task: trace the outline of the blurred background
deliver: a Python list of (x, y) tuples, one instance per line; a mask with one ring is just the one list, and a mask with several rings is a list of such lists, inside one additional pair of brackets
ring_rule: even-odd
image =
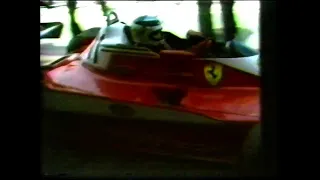
[[(159, 17), (163, 22), (164, 31), (169, 31), (181, 37), (185, 37), (188, 30), (199, 31), (198, 14), (198, 7), (196, 1), (106, 1), (107, 6), (113, 9), (118, 14), (120, 21), (130, 24), (136, 17), (143, 15), (154, 15)], [(236, 1), (234, 8), (234, 12), (236, 19), (238, 28), (241, 28), (238, 36), (245, 36), (245, 44), (255, 49), (259, 49), (259, 17), (260, 5), (259, 1)], [(70, 17), (68, 13), (68, 9), (65, 1), (52, 1), (51, 3), (56, 7), (51, 9), (41, 8), (41, 22), (59, 21), (65, 24), (63, 33), (60, 39), (54, 41), (55, 46), (66, 45), (72, 36), (70, 29)], [(102, 14), (100, 5), (94, 1), (80, 1), (77, 3), (76, 18), (82, 30), (88, 29), (94, 27), (100, 27), (106, 25), (105, 18)], [(213, 1), (211, 9), (213, 28), (218, 29), (223, 27), (221, 16), (221, 7), (219, 1)]]

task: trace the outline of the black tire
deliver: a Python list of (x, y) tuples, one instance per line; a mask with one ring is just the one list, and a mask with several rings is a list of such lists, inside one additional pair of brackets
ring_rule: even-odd
[(87, 42), (93, 40), (98, 34), (100, 30), (100, 28), (99, 27), (95, 27), (84, 31), (72, 38), (69, 43), (67, 47), (67, 53), (72, 53), (76, 51), (80, 48), (87, 44)]

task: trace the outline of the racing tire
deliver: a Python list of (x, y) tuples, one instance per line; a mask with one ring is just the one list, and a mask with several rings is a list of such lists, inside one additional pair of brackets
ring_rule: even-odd
[(67, 53), (80, 53), (83, 49), (83, 48), (88, 46), (94, 39), (98, 34), (100, 30), (100, 28), (99, 27), (95, 27), (84, 31), (72, 38), (69, 43), (67, 47)]
[(241, 176), (261, 176), (264, 174), (263, 167), (263, 161), (261, 143), (261, 125), (259, 124), (253, 127), (250, 131), (243, 145), (242, 153), (238, 163), (237, 164), (236, 169), (237, 173)]

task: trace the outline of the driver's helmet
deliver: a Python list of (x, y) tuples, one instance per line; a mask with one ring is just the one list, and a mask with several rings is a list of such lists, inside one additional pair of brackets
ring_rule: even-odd
[(132, 38), (134, 42), (136, 45), (145, 46), (158, 46), (163, 44), (163, 42), (164, 38), (163, 38), (161, 22), (157, 17), (153, 16), (149, 16), (145, 15), (146, 16), (141, 16), (135, 19), (130, 27), (131, 31)]

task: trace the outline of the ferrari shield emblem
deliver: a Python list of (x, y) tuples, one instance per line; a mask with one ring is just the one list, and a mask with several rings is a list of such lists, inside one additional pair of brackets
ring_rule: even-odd
[(216, 85), (221, 81), (222, 77), (222, 69), (223, 69), (222, 65), (214, 63), (211, 63), (207, 65), (204, 68), (204, 73), (205, 77), (210, 84), (215, 86)]

